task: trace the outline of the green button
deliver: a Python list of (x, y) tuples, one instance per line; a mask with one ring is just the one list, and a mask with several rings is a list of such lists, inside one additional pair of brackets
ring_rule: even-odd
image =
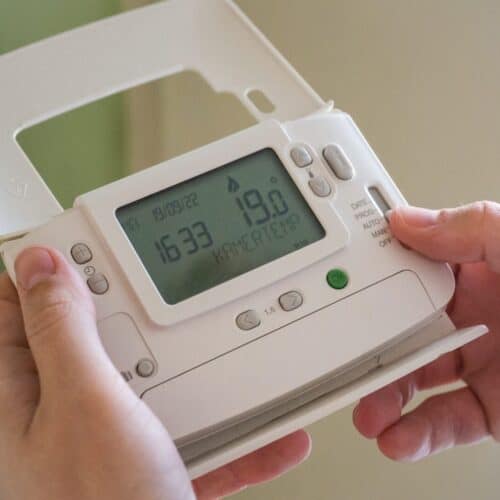
[(330, 287), (337, 289), (342, 289), (346, 287), (349, 281), (349, 277), (347, 273), (340, 269), (333, 269), (328, 272), (327, 277), (327, 281)]

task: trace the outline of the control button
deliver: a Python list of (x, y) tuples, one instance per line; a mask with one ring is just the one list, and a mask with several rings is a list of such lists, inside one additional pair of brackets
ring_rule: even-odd
[(137, 363), (136, 368), (136, 373), (141, 377), (145, 378), (149, 377), (153, 375), (155, 371), (155, 366), (154, 362), (150, 359), (142, 359)]
[(348, 274), (344, 271), (340, 269), (332, 269), (327, 274), (327, 281), (330, 287), (337, 289), (342, 289), (346, 287), (349, 281)]
[(90, 289), (94, 294), (101, 295), (105, 294), (109, 289), (109, 284), (107, 278), (101, 273), (96, 273), (86, 281)]
[(315, 176), (309, 181), (309, 185), (314, 194), (320, 197), (326, 197), (331, 194), (332, 190), (330, 185), (324, 177), (320, 176)]
[(313, 160), (310, 154), (305, 147), (302, 146), (293, 148), (290, 153), (292, 159), (296, 165), (301, 168), (305, 167), (312, 164)]
[(369, 193), (372, 199), (375, 204), (386, 218), (388, 220), (388, 212), (392, 209), (388, 203), (385, 198), (377, 187), (372, 186), (368, 188)]
[(92, 260), (92, 253), (89, 247), (82, 243), (78, 243), (73, 246), (71, 250), (71, 254), (74, 260), (77, 264), (82, 265)]
[(236, 322), (238, 327), (243, 330), (247, 331), (255, 328), (261, 324), (261, 321), (256, 311), (250, 310), (242, 313), (237, 317)]
[(295, 291), (291, 291), (280, 296), (279, 301), (280, 305), (284, 311), (291, 311), (300, 307), (303, 303), (303, 297), (299, 292)]
[(354, 175), (354, 169), (351, 162), (341, 147), (335, 143), (327, 146), (323, 151), (323, 155), (328, 165), (337, 177), (342, 180), (351, 180)]

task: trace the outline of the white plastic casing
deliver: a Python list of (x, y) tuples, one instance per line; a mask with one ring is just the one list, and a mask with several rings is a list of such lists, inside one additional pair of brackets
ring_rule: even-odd
[[(71, 248), (77, 243), (86, 243), (94, 256), (89, 264), (108, 278), (111, 287), (105, 295), (95, 297), (102, 340), (117, 368), (129, 377), (131, 386), (160, 416), (179, 445), (192, 443), (199, 437), (231, 425), (291, 394), (378, 352), (441, 316), (454, 291), (454, 278), (448, 266), (432, 262), (402, 247), (391, 235), (382, 214), (367, 192), (369, 187), (376, 186), (392, 208), (406, 203), (348, 115), (340, 112), (327, 112), (284, 124), (272, 120), (82, 196), (76, 201), (76, 207), (22, 238), (3, 245), (2, 254), (12, 277), (15, 257), (25, 247), (41, 244), (56, 247), (71, 260)], [(326, 238), (173, 306), (164, 303), (115, 216), (117, 208), (268, 146), (274, 150), (325, 229)], [(324, 146), (334, 143), (341, 146), (354, 166), (355, 176), (349, 181), (338, 180), (321, 155)], [(350, 276), (349, 286), (339, 291), (329, 287), (325, 277), (331, 268), (344, 269)], [(295, 289), (305, 297), (302, 307), (290, 312), (282, 311), (278, 300), (281, 295)], [(261, 326), (246, 332), (239, 329), (235, 320), (241, 311), (255, 310), (261, 318)], [(300, 169), (289, 156), (292, 146), (306, 146), (313, 158), (312, 166)], [(309, 187), (310, 176), (322, 176), (332, 185), (332, 194), (325, 198), (316, 196)], [(145, 358), (154, 360), (156, 371), (150, 378), (140, 378), (135, 372), (136, 363)], [(86, 266), (76, 266), (84, 279)]]
[[(106, 19), (0, 56), (0, 241), (36, 227), (63, 211), (14, 138), (21, 130), (88, 103), (138, 85), (186, 70), (198, 71), (216, 92), (233, 93), (257, 120), (273, 118), (283, 121), (302, 117), (322, 107), (323, 101), (255, 27), (231, 0), (169, 0)], [(263, 91), (276, 107), (273, 112), (265, 114), (252, 104), (248, 94), (253, 90)]]

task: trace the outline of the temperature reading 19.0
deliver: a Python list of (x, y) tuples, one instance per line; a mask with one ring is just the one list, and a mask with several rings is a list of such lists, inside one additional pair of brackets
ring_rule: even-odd
[(286, 215), (289, 210), (288, 206), (281, 192), (277, 189), (270, 190), (264, 197), (258, 189), (251, 189), (244, 192), (242, 195), (235, 198), (236, 204), (241, 211), (248, 226), (265, 224), (275, 217)]

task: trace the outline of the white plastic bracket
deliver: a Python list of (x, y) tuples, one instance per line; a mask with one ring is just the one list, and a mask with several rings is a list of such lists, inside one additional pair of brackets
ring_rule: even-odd
[[(282, 121), (303, 117), (324, 107), (325, 103), (257, 29), (231, 0), (170, 0), (132, 11), (68, 32), (1, 56), (0, 63), (0, 241), (12, 238), (46, 222), (63, 210), (14, 138), (21, 130), (86, 104), (129, 88), (186, 70), (198, 71), (217, 92), (229, 92), (235, 94), (258, 121), (272, 117)], [(248, 97), (251, 90), (261, 90), (276, 107), (270, 114), (258, 110)]]
[[(317, 421), (344, 408), (383, 387), (432, 362), (442, 355), (455, 350), (487, 333), (487, 327), (482, 325), (456, 330), (449, 317), (445, 314), (414, 335), (413, 347), (418, 347), (414, 352), (406, 352), (412, 345), (408, 345), (402, 350), (397, 346), (388, 353), (387, 357), (378, 368), (363, 375), (331, 393), (303, 407), (292, 411), (249, 434), (234, 441), (189, 463), (188, 472), (193, 479), (262, 447), (269, 443)], [(423, 345), (419, 337), (425, 337), (429, 335), (437, 340), (428, 345)]]

